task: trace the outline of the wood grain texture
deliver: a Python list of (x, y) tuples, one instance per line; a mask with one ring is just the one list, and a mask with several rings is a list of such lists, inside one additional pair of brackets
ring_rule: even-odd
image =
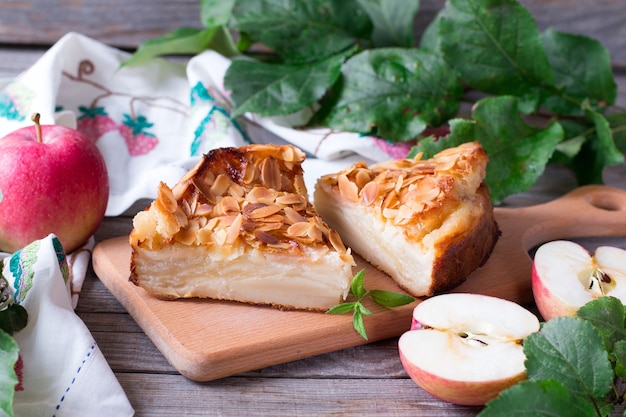
[[(201, 27), (199, 16), (199, 0), (73, 0), (4, 0), (0, 5), (0, 44), (5, 43), (23, 45), (51, 45), (67, 32), (76, 31), (115, 46), (132, 49), (144, 41), (166, 33), (180, 26)], [(550, 27), (560, 30), (587, 35), (600, 40), (609, 50), (615, 63), (623, 66), (626, 62), (626, 2), (619, 0), (521, 0), (535, 18), (540, 31)], [(441, 0), (422, 0), (415, 24), (415, 30), (417, 39), (446, 1)]]

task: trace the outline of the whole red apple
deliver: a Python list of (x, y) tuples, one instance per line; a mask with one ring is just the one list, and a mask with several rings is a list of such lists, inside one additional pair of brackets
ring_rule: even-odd
[(69, 253), (83, 245), (95, 231), (104, 217), (109, 195), (109, 184), (106, 164), (99, 150), (91, 140), (77, 130), (58, 125), (39, 125), (39, 115), (35, 113), (33, 117), (34, 125), (21, 128), (0, 139), (0, 251), (13, 252), (36, 240), (53, 233), (59, 238), (65, 251)]

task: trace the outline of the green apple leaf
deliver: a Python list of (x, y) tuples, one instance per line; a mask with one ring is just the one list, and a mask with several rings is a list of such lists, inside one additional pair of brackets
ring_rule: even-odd
[(615, 374), (621, 378), (626, 380), (626, 340), (620, 340), (615, 343), (613, 349), (612, 354), (615, 361)]
[(410, 156), (422, 151), (427, 159), (443, 149), (471, 141), (479, 141), (489, 156), (486, 180), (494, 204), (500, 202), (505, 196), (526, 190), (535, 183), (542, 174), (557, 145), (563, 138), (563, 130), (559, 123), (553, 123), (542, 129), (528, 125), (519, 115), (517, 98), (510, 96), (500, 96), (481, 99), (475, 104), (472, 115), (473, 120), (455, 119), (450, 121), (451, 134), (441, 139), (428, 138), (421, 141), (412, 151)]
[(588, 303), (579, 309), (576, 314), (578, 317), (585, 320), (593, 325), (599, 333), (604, 343), (606, 351), (610, 352), (617, 341), (626, 340), (626, 329), (625, 325), (626, 313), (625, 308), (620, 299), (613, 297), (605, 296), (607, 297), (601, 297)]
[(545, 379), (557, 379), (568, 389), (575, 394), (591, 400), (604, 397), (611, 389), (614, 373), (602, 340), (598, 332), (591, 323), (584, 320), (568, 317), (559, 317), (546, 322), (538, 333), (531, 334), (524, 342), (524, 352), (527, 358), (525, 362), (528, 376), (530, 380)]
[(362, 52), (352, 57), (342, 67), (341, 92), (335, 97), (330, 110), (325, 117), (324, 123), (334, 129), (371, 134), (396, 142), (414, 139), (428, 126), (437, 126), (457, 113), (462, 95), (462, 86), (457, 75), (439, 55), (425, 50), (397, 48), (381, 48)]
[(505, 390), (495, 399), (487, 403), (486, 408), (477, 415), (481, 417), (509, 417), (513, 415), (517, 417), (536, 417), (540, 416), (563, 417), (597, 417), (596, 411), (592, 403), (580, 396), (574, 395), (560, 382), (553, 380), (540, 380), (538, 381), (525, 381)]
[(588, 105), (583, 104), (585, 111), (586, 118), (592, 123), (595, 129), (595, 135), (591, 135), (587, 141), (582, 146), (581, 150), (572, 161), (572, 166), (579, 184), (603, 184), (603, 179), (602, 174), (605, 167), (622, 163), (624, 162), (624, 154), (617, 148), (613, 138), (611, 129), (608, 121), (603, 114), (593, 110)]
[(411, 47), (414, 43), (415, 38), (413, 32), (414, 19), (420, 4), (419, 0), (357, 0), (358, 4), (366, 11), (373, 24), (372, 41), (374, 47), (391, 47), (395, 46), (406, 47)]
[(306, 64), (273, 64), (247, 60), (234, 60), (227, 70), (224, 81), (225, 88), (231, 90), (231, 99), (234, 105), (233, 118), (249, 111), (263, 116), (284, 115), (296, 112), (312, 104), (323, 96), (332, 85), (340, 77), (341, 63), (346, 56), (339, 54), (314, 63)]
[(11, 303), (4, 309), (0, 311), (0, 329), (8, 334), (12, 334), (26, 327), (28, 320), (28, 316), (27, 312), (24, 307), (18, 304)]
[(221, 26), (227, 26), (232, 15), (232, 11), (235, 4), (235, 0), (200, 0), (200, 21), (206, 28)]
[(448, 0), (438, 25), (441, 38), (441, 48), (448, 62), (456, 68), (469, 85), (481, 91), (494, 94), (507, 94), (522, 96), (539, 86), (550, 87), (554, 85), (553, 75), (543, 47), (541, 37), (534, 19), (528, 10), (515, 0)]
[(217, 26), (204, 29), (188, 28), (179, 28), (161, 37), (149, 40), (141, 44), (135, 53), (127, 60), (123, 64), (123, 66), (136, 66), (144, 63), (158, 56), (174, 54), (196, 54), (210, 48), (215, 50), (225, 56), (229, 57), (234, 56), (239, 54), (229, 34), (225, 28), (221, 26)]
[(612, 132), (614, 141), (616, 146), (621, 153), (626, 153), (626, 113), (615, 113), (606, 115), (608, 121)]
[(353, 327), (357, 332), (363, 339), (368, 340), (368, 338), (367, 333), (365, 328), (363, 314), (361, 310), (357, 308), (355, 308), (353, 316)]
[(308, 0), (259, 0), (236, 2), (233, 12), (232, 26), (279, 54), (286, 63), (310, 63), (339, 53), (368, 38), (372, 29), (372, 25), (367, 14), (359, 6), (356, 0), (318, 0), (313, 2)]
[(617, 94), (617, 86), (615, 82), (609, 54), (605, 47), (599, 42), (586, 36), (564, 33), (548, 29), (543, 35), (543, 45), (552, 68), (558, 93), (548, 97), (544, 103), (545, 107), (558, 114), (583, 114), (582, 103), (587, 99), (590, 103), (591, 108), (598, 110), (614, 104)]
[(18, 379), (15, 370), (15, 365), (18, 361), (19, 349), (17, 342), (7, 333), (0, 330), (0, 409), (5, 416), (14, 416), (13, 407), (13, 401), (15, 389)]

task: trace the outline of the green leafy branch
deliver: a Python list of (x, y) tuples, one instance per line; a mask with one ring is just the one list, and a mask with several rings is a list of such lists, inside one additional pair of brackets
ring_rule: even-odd
[[(494, 204), (535, 184), (548, 163), (560, 163), (572, 169), (579, 184), (602, 183), (603, 168), (623, 162), (626, 149), (626, 110), (615, 105), (617, 91), (608, 51), (601, 43), (588, 37), (549, 29), (541, 34), (531, 13), (516, 0), (449, 0), (424, 30), (419, 43), (412, 29), (420, 1), (381, 0), (201, 0), (200, 22), (204, 28), (182, 28), (142, 44), (126, 65), (136, 64), (162, 54), (197, 54), (209, 48), (233, 59), (223, 80), (233, 103), (232, 118), (251, 112), (265, 117), (299, 113), (303, 127), (320, 126), (383, 138), (391, 142), (417, 141), (414, 153), (423, 152), (426, 158), (443, 149), (474, 140), (480, 142), (490, 157), (486, 179)], [(473, 103), (471, 112), (463, 105)]]
[(529, 336), (524, 343), (525, 363), (528, 380), (501, 392), (497, 398), (489, 402), (479, 416), (484, 417), (510, 416), (513, 411), (516, 416), (534, 416), (543, 415), (558, 416), (598, 417), (611, 415), (618, 405), (626, 403), (626, 391), (623, 384), (626, 379), (626, 311), (621, 301), (613, 297), (601, 297), (582, 307), (575, 317), (555, 318), (543, 324), (540, 331)]
[(361, 269), (353, 278), (351, 282), (350, 294), (356, 298), (356, 301), (342, 303), (333, 307), (326, 312), (328, 314), (344, 314), (352, 312), (353, 316), (353, 327), (366, 341), (368, 338), (364, 323), (364, 316), (373, 314), (370, 310), (363, 305), (362, 300), (369, 295), (375, 303), (385, 307), (396, 307), (408, 304), (414, 301), (414, 298), (405, 294), (382, 290), (365, 290), (364, 283), (365, 270)]
[(15, 370), (19, 355), (19, 346), (12, 336), (14, 332), (21, 330), (27, 325), (28, 317), (26, 310), (20, 305), (15, 303), (9, 288), (9, 284), (2, 273), (4, 262), (0, 258), (0, 375), (4, 375), (0, 380), (0, 408), (2, 415), (13, 416), (13, 401), (15, 390), (18, 380)]

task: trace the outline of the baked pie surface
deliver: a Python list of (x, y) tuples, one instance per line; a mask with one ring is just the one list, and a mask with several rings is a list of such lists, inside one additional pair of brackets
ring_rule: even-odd
[(298, 148), (288, 145), (251, 145), (238, 148), (218, 148), (207, 153), (190, 172), (171, 188), (161, 182), (157, 197), (146, 210), (136, 214), (129, 239), (132, 250), (130, 281), (160, 298), (171, 299), (196, 297), (237, 301), (254, 304), (266, 304), (285, 309), (325, 310), (344, 300), (348, 293), (355, 263), (349, 249), (345, 247), (338, 233), (330, 228), (317, 214), (308, 197), (301, 166), (306, 155)]
[(401, 287), (414, 296), (429, 296), (452, 288), (462, 283), (471, 272), (486, 262), (500, 234), (493, 212), (489, 193), (484, 181), (488, 156), (478, 143), (471, 142), (442, 151), (429, 160), (404, 159), (375, 164), (369, 167), (364, 163), (357, 163), (337, 173), (323, 176), (317, 182), (314, 194), (314, 203), (318, 212), (331, 227), (339, 232), (346, 245), (370, 263), (393, 278)]

